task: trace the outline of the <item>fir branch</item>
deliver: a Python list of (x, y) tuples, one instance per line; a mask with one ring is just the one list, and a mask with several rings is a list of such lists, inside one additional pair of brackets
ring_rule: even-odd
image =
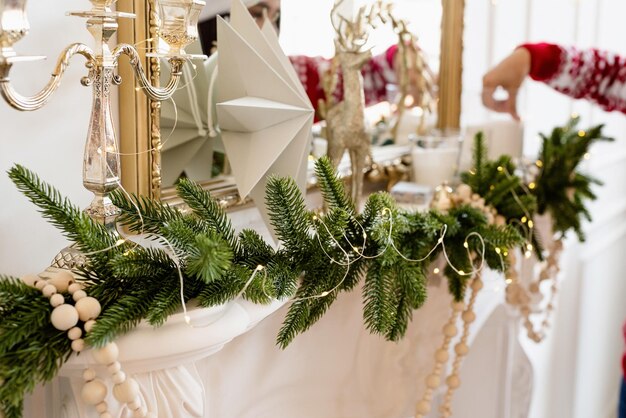
[(326, 155), (318, 160), (315, 165), (315, 172), (324, 201), (328, 204), (330, 209), (340, 209), (351, 214), (355, 212), (354, 204), (351, 199), (346, 193), (344, 185), (342, 181), (337, 174), (330, 160)]
[(152, 233), (158, 234), (163, 226), (169, 223), (183, 218), (183, 214), (177, 210), (161, 203), (156, 200), (152, 200), (144, 196), (138, 196), (133, 194), (129, 197), (119, 189), (111, 192), (110, 197), (114, 205), (122, 211), (116, 222), (128, 226), (131, 231), (145, 234)]
[(213, 231), (220, 233), (229, 244), (236, 255), (240, 252), (239, 243), (236, 237), (235, 231), (230, 220), (217, 200), (211, 196), (209, 192), (204, 190), (201, 186), (187, 179), (181, 179), (176, 186), (179, 195), (191, 209), (198, 218), (207, 223)]
[(22, 193), (39, 208), (44, 218), (48, 219), (53, 225), (61, 230), (68, 239), (77, 243), (81, 249), (90, 252), (96, 252), (114, 246), (118, 238), (116, 234), (109, 231), (102, 225), (94, 221), (86, 214), (75, 206), (71, 204), (67, 198), (63, 198), (58, 190), (48, 184), (43, 182), (32, 172), (20, 165), (16, 165), (8, 171), (8, 176)]
[(266, 203), (269, 210), (271, 222), (275, 229), (278, 237), (283, 243), (286, 249), (295, 253), (302, 250), (310, 240), (308, 214), (303, 197), (297, 185), (293, 179), (287, 178), (272, 177), (268, 180), (266, 200)]
[(214, 232), (196, 235), (194, 239), (194, 245), (188, 249), (186, 257), (186, 271), (189, 275), (198, 277), (203, 281), (207, 283), (219, 279), (229, 269), (233, 257), (233, 253), (227, 242)]

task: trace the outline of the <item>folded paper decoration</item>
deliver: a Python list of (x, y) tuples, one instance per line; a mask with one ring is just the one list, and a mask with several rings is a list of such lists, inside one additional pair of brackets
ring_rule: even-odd
[(230, 23), (218, 18), (218, 47), (217, 114), (223, 142), (239, 192), (242, 197), (250, 196), (255, 202), (268, 226), (272, 230), (264, 201), (267, 178), (272, 174), (293, 177), (304, 193), (306, 184), (307, 158), (312, 138), (311, 129), (314, 117), (313, 107), (289, 60), (281, 50), (276, 33), (269, 23), (260, 29), (248, 12), (241, 0), (233, 0)]

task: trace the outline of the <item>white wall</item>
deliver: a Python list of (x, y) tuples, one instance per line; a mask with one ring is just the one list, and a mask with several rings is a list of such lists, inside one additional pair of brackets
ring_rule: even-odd
[[(82, 169), (83, 149), (87, 131), (91, 97), (90, 89), (80, 85), (79, 80), (85, 73), (84, 58), (75, 57), (59, 90), (48, 106), (37, 112), (23, 113), (10, 108), (4, 101), (0, 101), (0, 192), (3, 200), (0, 206), (0, 274), (18, 275), (40, 271), (46, 268), (55, 255), (67, 243), (60, 234), (43, 220), (34, 208), (16, 189), (4, 173), (15, 163), (23, 164), (41, 175), (43, 179), (55, 185), (81, 207), (85, 207), (90, 200), (89, 193), (82, 188)], [(85, 28), (83, 19), (65, 16), (65, 11), (87, 9), (91, 6), (87, 0), (30, 0), (28, 4), (29, 19), (31, 24), (30, 34), (18, 44), (16, 49), (22, 54), (47, 55), (47, 61), (19, 64), (14, 67), (11, 76), (16, 89), (23, 94), (33, 94), (46, 83), (61, 49), (72, 42), (84, 42), (90, 45), (91, 38)]]

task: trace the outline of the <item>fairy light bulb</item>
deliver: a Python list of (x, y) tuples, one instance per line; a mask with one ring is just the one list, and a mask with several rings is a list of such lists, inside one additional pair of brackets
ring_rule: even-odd
[(528, 223), (528, 227), (532, 229), (534, 226), (534, 222), (531, 220), (529, 220)]
[(119, 246), (123, 245), (126, 241), (127, 240), (122, 239), (118, 239), (120, 240), (116, 241), (115, 245), (116, 247)]
[(498, 172), (503, 172), (504, 170), (504, 168), (502, 166), (498, 166), (497, 169)]
[(469, 245), (467, 241), (465, 242), (464, 242), (463, 246), (465, 247), (463, 248), (469, 249)]
[(532, 182), (528, 184), (528, 186), (530, 190), (534, 190), (536, 187), (536, 183)]
[(436, 275), (440, 273), (440, 269), (439, 268), (435, 268), (433, 271), (434, 275), (435, 273)]

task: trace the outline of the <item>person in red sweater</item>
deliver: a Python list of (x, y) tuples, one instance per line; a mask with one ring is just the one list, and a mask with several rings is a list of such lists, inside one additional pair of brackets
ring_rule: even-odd
[[(485, 74), (483, 78), (482, 102), (488, 108), (498, 112), (509, 113), (514, 119), (519, 119), (516, 103), (518, 91), (527, 77), (546, 84), (557, 91), (576, 99), (586, 99), (595, 103), (605, 110), (626, 113), (626, 58), (613, 53), (595, 49), (579, 49), (572, 47), (565, 47), (549, 43), (523, 44), (510, 55)], [(622, 359), (622, 381), (619, 410), (619, 418), (626, 418), (626, 353)], [(506, 99), (499, 100), (494, 97), (494, 93), (497, 88), (503, 88), (509, 95)], [(622, 331), (626, 341), (626, 323)]]

